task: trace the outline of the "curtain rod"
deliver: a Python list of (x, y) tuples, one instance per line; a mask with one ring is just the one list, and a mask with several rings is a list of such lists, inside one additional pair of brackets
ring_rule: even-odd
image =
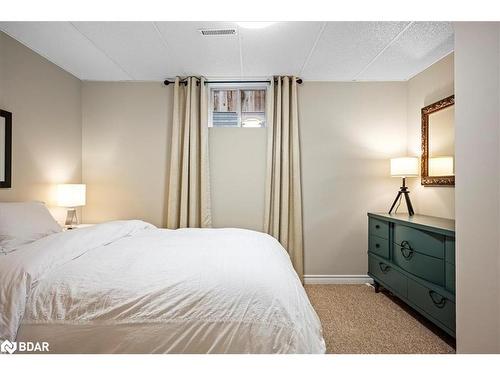
[[(267, 83), (267, 84), (271, 83), (271, 80), (229, 80), (225, 81), (221, 80), (222, 81), (205, 81), (205, 84), (216, 83), (214, 84), (231, 83)], [(164, 85), (168, 85), (172, 83), (175, 83), (175, 81), (166, 79), (168, 80), (163, 81)], [(298, 84), (302, 84), (303, 82), (302, 78), (297, 78), (296, 81)], [(179, 82), (186, 84), (187, 84), (186, 79), (183, 79)], [(277, 82), (277, 79), (274, 79), (274, 82)]]

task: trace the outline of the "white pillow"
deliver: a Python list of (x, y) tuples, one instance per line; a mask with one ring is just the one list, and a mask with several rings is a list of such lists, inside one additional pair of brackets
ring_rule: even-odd
[(10, 203), (0, 203), (0, 252), (9, 253), (26, 244), (34, 241), (51, 234), (61, 232), (62, 229), (42, 202), (14, 202)]

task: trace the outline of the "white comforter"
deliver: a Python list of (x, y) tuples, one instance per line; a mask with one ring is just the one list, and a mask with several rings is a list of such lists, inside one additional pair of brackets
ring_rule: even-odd
[(69, 353), (323, 353), (325, 349), (319, 320), (309, 301), (285, 251), (276, 240), (265, 234), (239, 229), (199, 229), (163, 230), (141, 221), (117, 221), (48, 236), (0, 258), (0, 340), (48, 341), (52, 352)]

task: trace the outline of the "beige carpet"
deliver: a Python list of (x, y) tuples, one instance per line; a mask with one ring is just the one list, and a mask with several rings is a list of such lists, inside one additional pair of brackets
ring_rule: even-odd
[(306, 291), (322, 323), (324, 336), (328, 353), (451, 353), (455, 352), (453, 339), (388, 293), (382, 292), (376, 294), (371, 286), (365, 285), (305, 285)]

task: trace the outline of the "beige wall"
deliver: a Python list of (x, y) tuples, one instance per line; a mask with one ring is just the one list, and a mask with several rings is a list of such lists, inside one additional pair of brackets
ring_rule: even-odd
[(457, 340), (457, 350), (461, 353), (500, 353), (500, 189), (500, 110), (500, 40), (498, 23), (455, 23), (456, 123), (456, 240)]
[[(301, 123), (304, 202), (304, 220), (307, 274), (366, 274), (366, 211), (387, 211), (400, 182), (388, 176), (388, 158), (406, 151), (406, 83), (310, 83), (306, 82), (301, 88), (299, 108)], [(157, 83), (99, 83), (85, 82), (83, 86), (83, 177), (88, 186), (88, 203), (84, 210), (84, 221), (97, 222), (119, 218), (142, 218), (159, 226), (163, 223), (165, 186), (169, 145), (167, 131), (169, 127), (172, 102), (171, 87), (163, 87)], [(239, 227), (262, 230), (264, 201), (266, 146), (266, 129), (225, 129), (209, 129), (213, 222), (214, 227)]]
[(170, 142), (167, 142), (172, 106), (171, 87), (167, 88), (160, 83), (110, 83), (84, 82), (82, 93), (83, 117), (83, 179), (87, 186), (87, 204), (83, 210), (84, 222), (95, 223), (117, 219), (142, 219), (157, 225), (163, 224), (166, 179), (167, 175), (167, 158)]
[[(408, 155), (415, 156), (421, 156), (421, 108), (454, 94), (454, 55), (450, 54), (424, 71), (420, 73), (408, 81), (407, 112), (408, 140)], [(452, 187), (423, 187), (420, 183), (420, 179), (409, 179), (412, 201), (415, 211), (420, 214), (450, 218), (454, 218), (455, 214), (455, 189)]]
[(398, 190), (400, 180), (389, 177), (389, 158), (406, 152), (406, 83), (332, 83), (306, 82), (300, 87), (299, 108), (302, 154), (302, 165), (305, 253), (305, 275), (366, 275), (367, 269), (367, 211), (387, 211)]
[[(0, 201), (38, 200), (45, 201), (50, 206), (55, 205), (53, 193), (55, 184), (67, 182), (81, 183), (81, 149), (82, 145), (81, 132), (81, 82), (71, 75), (6, 35), (0, 31), (0, 108), (13, 113), (13, 140), (12, 189), (0, 189)], [(64, 210), (56, 208), (52, 210), (58, 220), (64, 219)]]

